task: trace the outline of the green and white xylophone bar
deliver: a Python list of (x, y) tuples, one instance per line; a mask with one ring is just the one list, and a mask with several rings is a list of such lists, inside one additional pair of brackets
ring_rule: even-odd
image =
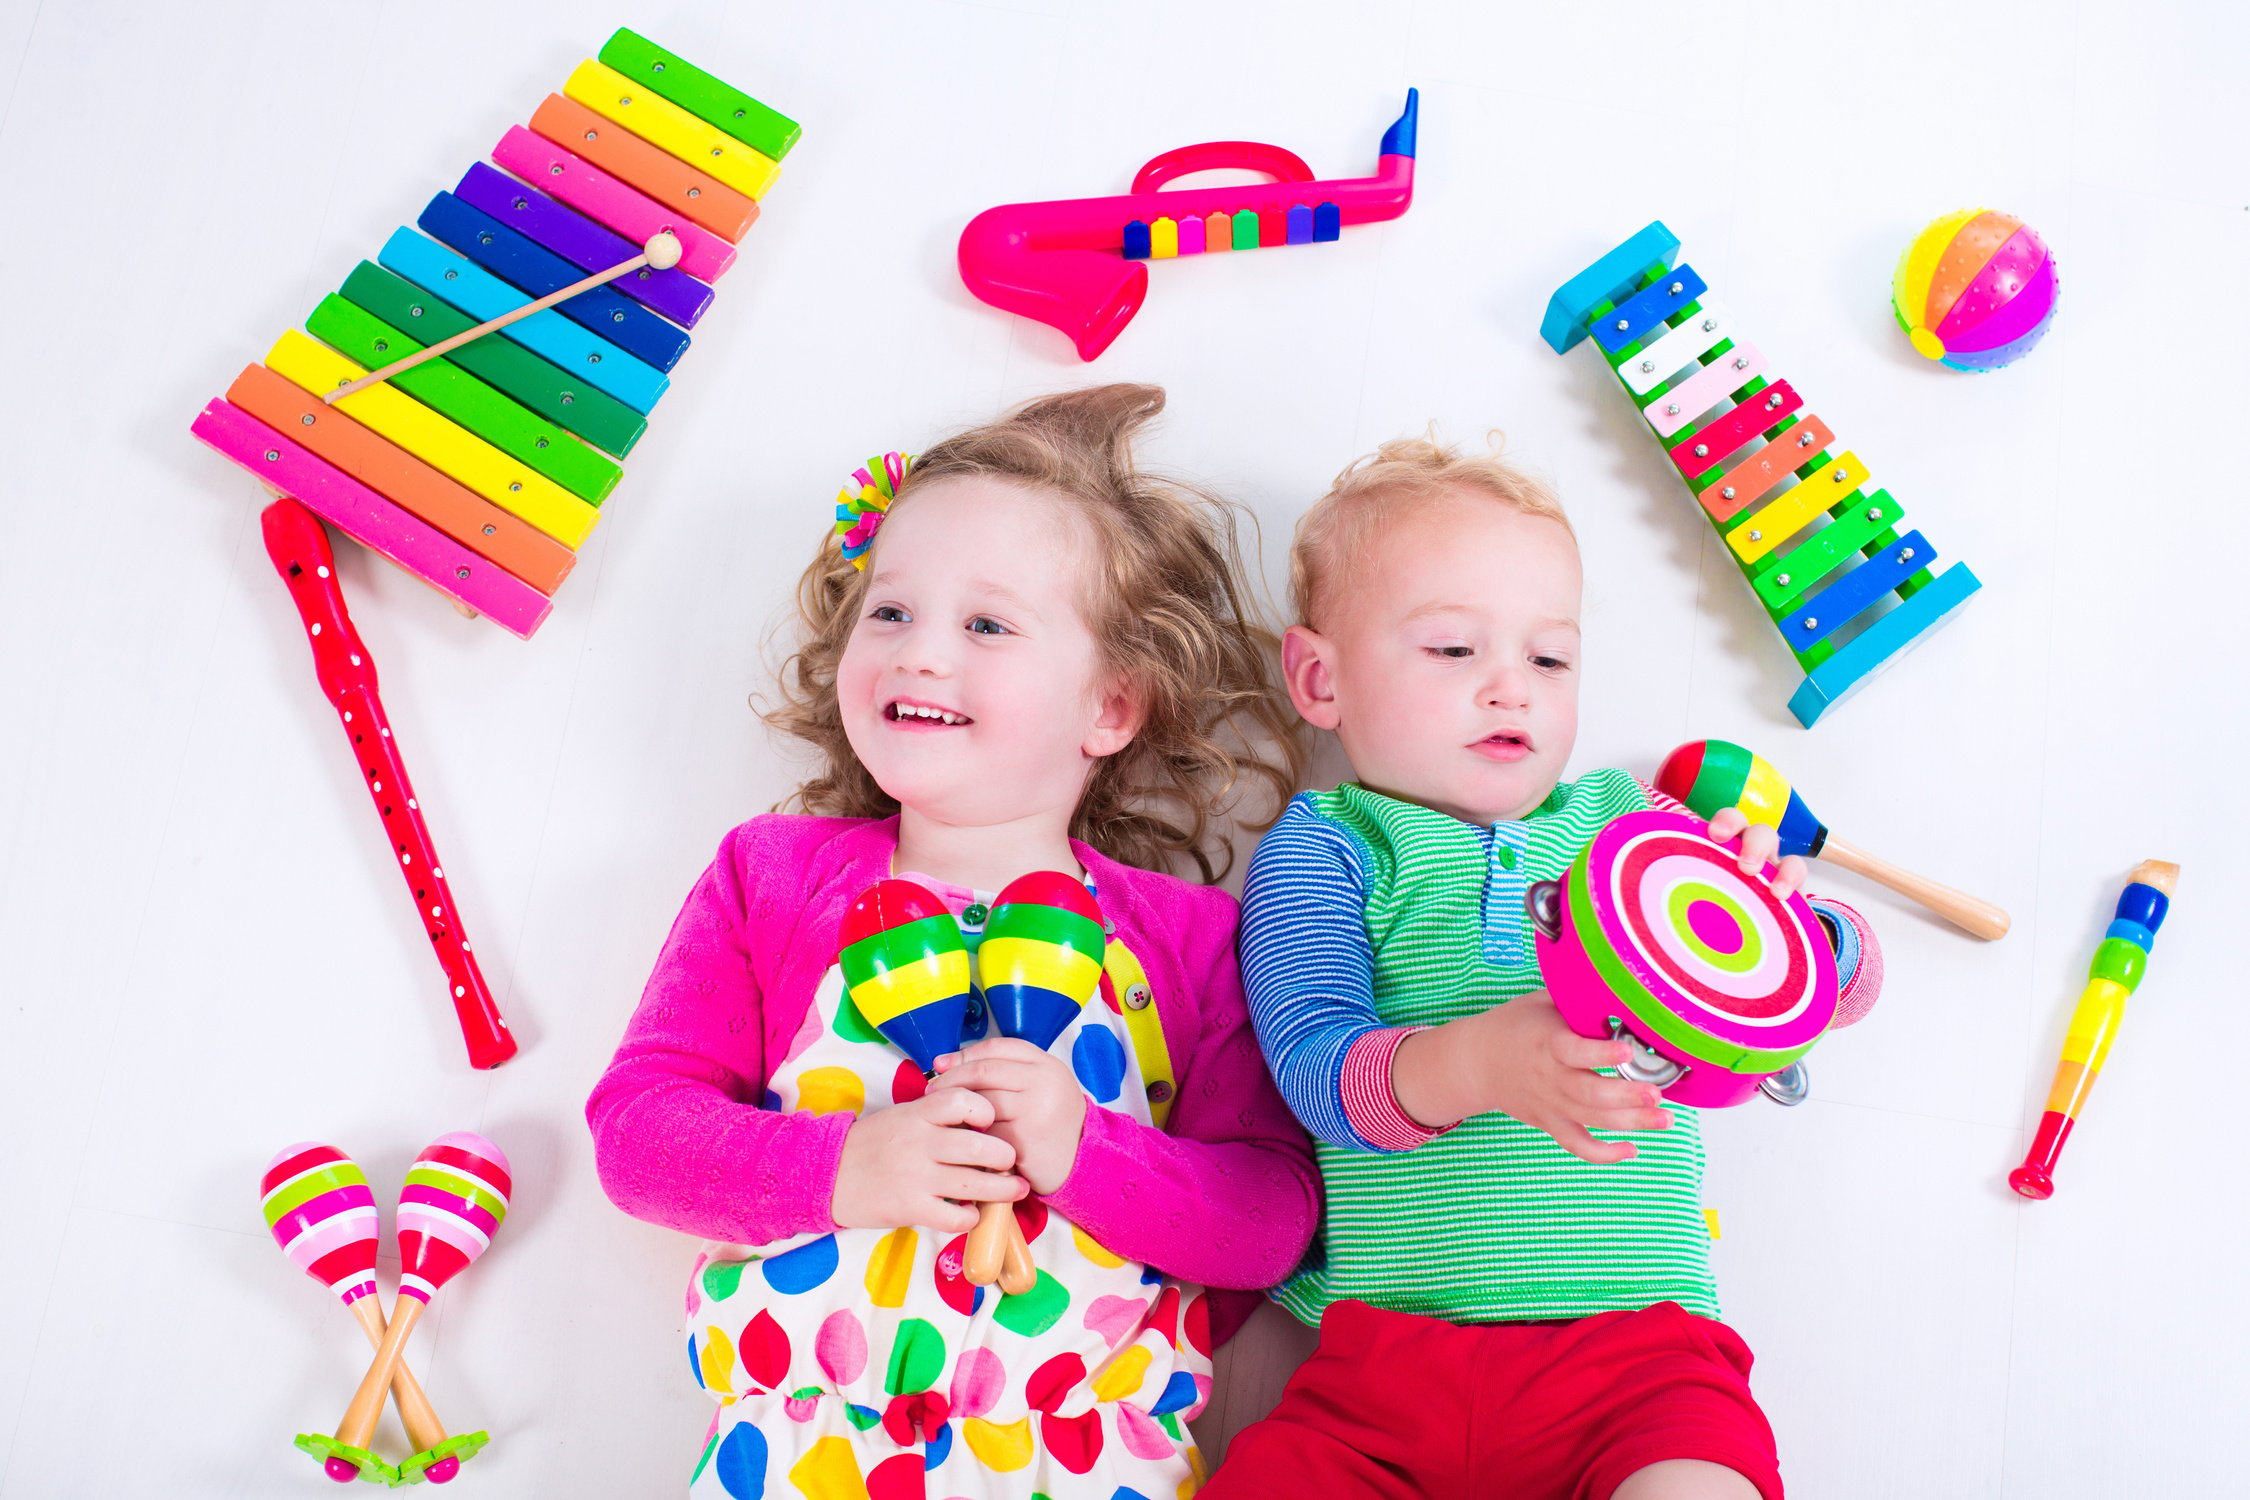
[(1900, 532), (1902, 508), (1885, 490), (1868, 490), (1869, 471), (1855, 452), (1830, 453), (1835, 435), (1785, 379), (1768, 379), (1766, 357), (1736, 334), (1728, 312), (1704, 299), (1706, 283), (1688, 264), (1674, 265), (1680, 242), (1660, 221), (1652, 223), (1566, 283), (1551, 300), (1540, 332), (1559, 354), (1590, 335), (1666, 450), (1805, 673), (1788, 707), (1809, 728), (1829, 709), (1943, 623), (1981, 586), (1963, 562), (1933, 573), (1934, 550), (1919, 530)]

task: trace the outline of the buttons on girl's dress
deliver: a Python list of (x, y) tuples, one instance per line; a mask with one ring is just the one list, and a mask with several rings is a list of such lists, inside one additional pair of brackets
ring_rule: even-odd
[(1151, 1082), (1147, 1090), (1148, 1098), (1154, 1103), (1162, 1104), (1173, 1096), (1173, 1085), (1165, 1080), (1159, 1079)]
[(989, 907), (984, 902), (976, 902), (967, 906), (960, 915), (960, 922), (967, 926), (982, 927), (989, 916)]
[(1135, 1010), (1145, 1009), (1152, 1002), (1152, 995), (1149, 986), (1143, 983), (1135, 983), (1128, 986), (1123, 997), (1123, 1003), (1127, 1008)]

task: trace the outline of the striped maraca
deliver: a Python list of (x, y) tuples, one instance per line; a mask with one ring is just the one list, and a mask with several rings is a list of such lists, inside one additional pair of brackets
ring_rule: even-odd
[(2005, 936), (2011, 922), (2007, 913), (1995, 905), (1897, 867), (1835, 839), (1778, 771), (1743, 746), (1709, 739), (1682, 745), (1667, 757), (1658, 774), (1655, 787), (1707, 821), (1727, 806), (1739, 809), (1751, 823), (1776, 828), (1780, 853), (1829, 861), (1908, 897), (1973, 935), (1990, 940)]
[[(459, 1131), (441, 1137), (420, 1153), (408, 1174), (398, 1207), (396, 1229), (402, 1265), (399, 1289), (384, 1337), (334, 1436), (300, 1435), (297, 1446), (323, 1460), (327, 1474), (342, 1483), (360, 1477), (363, 1469), (383, 1462), (367, 1450), (386, 1390), (410, 1333), (435, 1291), (486, 1250), (507, 1211), (511, 1185), (505, 1155), (489, 1139)], [(427, 1455), (419, 1455), (399, 1472), (410, 1475)], [(425, 1467), (440, 1467), (441, 1457)]]
[(927, 1076), (934, 1072), (937, 1058), (959, 1049), (971, 991), (969, 955), (955, 918), (937, 896), (914, 882), (892, 878), (881, 881), (862, 894), (844, 916), (838, 962), (851, 999), (867, 1022), (906, 1054)]
[[(278, 1245), (297, 1267), (334, 1292), (354, 1315), (372, 1345), (380, 1347), (385, 1330), (375, 1275), (380, 1219), (372, 1194), (360, 1166), (333, 1146), (305, 1141), (285, 1148), (268, 1165), (260, 1182), (263, 1215)], [(449, 1481), (486, 1440), (483, 1432), (450, 1437), (403, 1359), (393, 1372), (390, 1389), (409, 1437), (419, 1450), (417, 1460), (435, 1454), (416, 1471), (436, 1484)]]
[[(1081, 881), (1056, 871), (1037, 871), (1013, 880), (996, 898), (976, 954), (978, 980), (997, 1031), (1045, 1050), (1059, 1038), (1099, 987), (1108, 943), (1099, 908)], [(1007, 1295), (1029, 1292), (1037, 1276), (1010, 1205), (987, 1203), (965, 1249), (964, 1274), (974, 1284), (998, 1281)]]

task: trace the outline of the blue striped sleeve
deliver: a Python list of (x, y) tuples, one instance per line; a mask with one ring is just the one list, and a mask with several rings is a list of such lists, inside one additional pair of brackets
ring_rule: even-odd
[(1361, 849), (1345, 830), (1318, 814), (1308, 796), (1300, 794), (1261, 841), (1248, 867), (1242, 900), (1241, 967), (1253, 1024), (1281, 1092), (1304, 1125), (1317, 1138), (1341, 1148), (1362, 1151), (1381, 1149), (1352, 1129), (1342, 1091), (1345, 1056), (1362, 1035), (1384, 1028), (1374, 1007), (1372, 953), (1365, 925), (1365, 871)]

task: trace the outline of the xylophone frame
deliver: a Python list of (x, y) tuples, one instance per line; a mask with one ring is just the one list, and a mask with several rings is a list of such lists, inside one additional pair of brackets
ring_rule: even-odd
[[(1982, 585), (1965, 563), (1932, 572), (1933, 549), (1920, 531), (1901, 533), (1901, 507), (1882, 489), (1867, 490), (1868, 471), (1853, 452), (1829, 453), (1835, 436), (1784, 379), (1768, 380), (1766, 360), (1753, 346), (1734, 337), (1726, 313), (1704, 300), (1706, 284), (1690, 265), (1675, 265), (1679, 240), (1658, 220), (1607, 253), (1552, 294), (1541, 336), (1559, 354), (1591, 335), (1613, 372), (1649, 422), (1805, 674), (1788, 707), (1807, 728), (1941, 625)], [(1807, 527), (1818, 526), (1793, 546), (1786, 545)]]

